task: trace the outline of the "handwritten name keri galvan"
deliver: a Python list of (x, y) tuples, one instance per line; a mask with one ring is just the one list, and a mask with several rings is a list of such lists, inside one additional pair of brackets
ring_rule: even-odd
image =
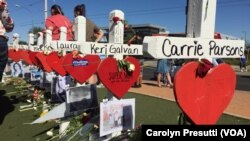
[(222, 138), (229, 137), (237, 137), (246, 138), (246, 129), (218, 129), (200, 130), (195, 130), (187, 129), (175, 130), (167, 129), (163, 131), (159, 131), (159, 130), (156, 131), (152, 129), (148, 129), (145, 131), (145, 135), (148, 137), (166, 137), (170, 138), (179, 137), (218, 137)]

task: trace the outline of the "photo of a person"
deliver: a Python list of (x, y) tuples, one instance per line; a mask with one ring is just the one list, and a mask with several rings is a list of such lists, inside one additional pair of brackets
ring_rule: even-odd
[(57, 81), (56, 79), (55, 89), (57, 97), (60, 101), (61, 102), (65, 102), (66, 98), (66, 76), (58, 76)]
[(73, 87), (69, 88), (69, 91), (67, 91), (67, 102), (69, 110), (70, 113), (84, 110), (92, 107), (92, 101), (91, 86), (82, 86), (78, 87)]
[(134, 128), (135, 118), (135, 99), (123, 99), (125, 100), (114, 101), (110, 101), (106, 103), (100, 103), (100, 136), (102, 136), (116, 132), (122, 131), (123, 130), (132, 129)]
[(30, 78), (31, 76), (30, 80), (31, 78), (31, 81), (40, 81), (41, 76), (41, 72), (37, 69), (32, 68), (30, 71), (31, 73)]
[(22, 62), (18, 61), (20, 62), (13, 62), (11, 66), (13, 66), (11, 68), (12, 72), (12, 76), (15, 77), (23, 77), (23, 71)]

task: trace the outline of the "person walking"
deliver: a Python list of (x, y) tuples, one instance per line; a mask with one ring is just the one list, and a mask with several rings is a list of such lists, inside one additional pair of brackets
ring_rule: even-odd
[(161, 79), (163, 76), (163, 84), (168, 87), (172, 87), (173, 85), (169, 71), (169, 68), (167, 59), (159, 59), (157, 62), (157, 85), (158, 87), (162, 87), (161, 83)]

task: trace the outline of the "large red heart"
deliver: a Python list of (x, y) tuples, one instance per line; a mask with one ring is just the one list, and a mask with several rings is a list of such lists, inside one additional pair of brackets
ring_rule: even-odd
[(198, 62), (190, 62), (184, 66), (177, 72), (174, 80), (175, 92), (176, 100), (181, 108), (192, 120), (196, 124), (216, 124), (221, 115), (230, 102), (233, 96), (236, 85), (236, 76), (234, 70), (227, 64), (221, 64), (213, 68), (207, 73), (205, 77), (201, 78), (198, 76), (196, 76), (196, 70), (198, 66)]
[(27, 64), (32, 65), (33, 64), (31, 60), (29, 55), (29, 51), (27, 50), (21, 49), (23, 50), (18, 50), (20, 51), (21, 59), (27, 63)]
[(60, 58), (59, 57), (57, 52), (51, 52), (46, 58), (48, 64), (53, 70), (59, 74), (59, 75), (64, 76), (66, 75), (66, 72), (62, 64), (62, 59)]
[(107, 89), (116, 97), (120, 99), (121, 98), (126, 94), (129, 89), (134, 83), (137, 79), (140, 73), (140, 65), (137, 59), (130, 57), (126, 58), (125, 60), (135, 65), (135, 70), (130, 74), (123, 70), (123, 68), (120, 72), (118, 69), (118, 62), (113, 58), (109, 57), (102, 61), (98, 70), (98, 74), (100, 79)]
[(93, 74), (96, 72), (100, 62), (100, 59), (98, 55), (87, 55), (83, 57), (81, 57), (73, 58), (73, 57), (72, 53), (70, 53), (65, 56), (64, 57), (63, 62), (63, 66), (66, 71), (67, 72), (78, 82), (82, 84), (83, 83)]
[(19, 62), (21, 59), (21, 54), (19, 53), (22, 53), (18, 50), (17, 52), (15, 49), (9, 49), (8, 51), (8, 55), (10, 59), (11, 59), (15, 62)]
[(50, 66), (48, 64), (46, 60), (46, 56), (47, 57), (43, 52), (40, 52), (36, 54), (36, 57), (39, 61), (41, 65), (40, 68), (41, 66), (43, 70), (49, 73), (53, 71), (52, 70)]
[(40, 61), (36, 58), (36, 54), (40, 52), (34, 52), (30, 51), (29, 54), (30, 59), (32, 62), (32, 64), (38, 67), (40, 67), (39, 62)]

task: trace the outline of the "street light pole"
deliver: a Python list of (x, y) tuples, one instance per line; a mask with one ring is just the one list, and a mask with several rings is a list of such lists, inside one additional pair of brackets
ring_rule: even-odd
[(44, 0), (44, 8), (45, 16), (45, 20), (44, 20), (45, 22), (48, 16), (48, 11), (47, 7), (48, 5), (47, 0)]
[(26, 7), (16, 4), (15, 6), (18, 7), (22, 8), (28, 11), (31, 15), (32, 25), (32, 29), (34, 27), (34, 23), (33, 14), (31, 10)]
[(244, 32), (244, 39), (246, 43), (246, 31), (242, 31), (243, 34)]

